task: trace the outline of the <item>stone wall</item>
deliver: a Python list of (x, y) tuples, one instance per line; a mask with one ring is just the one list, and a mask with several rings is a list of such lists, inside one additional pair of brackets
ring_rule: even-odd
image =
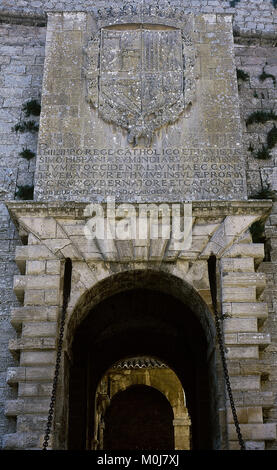
[[(257, 158), (258, 152), (267, 147), (267, 135), (274, 126), (274, 120), (269, 120), (263, 123), (261, 122), (246, 125), (247, 118), (257, 111), (267, 113), (271, 111), (277, 112), (277, 87), (276, 83), (277, 71), (277, 57), (276, 40), (269, 40), (262, 38), (254, 38), (246, 40), (237, 36), (235, 49), (237, 72), (244, 78), (239, 78), (238, 82), (241, 111), (241, 120), (245, 153), (247, 157), (247, 170), (248, 191), (249, 197), (268, 185), (272, 186), (273, 182), (274, 170), (276, 164), (277, 150), (276, 146), (269, 150), (270, 158), (262, 159)], [(244, 73), (248, 75), (243, 76)]]
[[(236, 61), (237, 69), (246, 73), (249, 76), (238, 80), (241, 109), (241, 119), (244, 136), (245, 153), (247, 157), (247, 180), (249, 197), (256, 194), (263, 189), (276, 190), (275, 174), (277, 159), (277, 145), (269, 151), (271, 157), (267, 159), (260, 159), (256, 158), (258, 151), (267, 147), (267, 135), (274, 126), (274, 121), (270, 120), (264, 123), (253, 123), (247, 127), (246, 120), (255, 111), (268, 112), (272, 110), (276, 113), (277, 107), (277, 87), (274, 79), (277, 75), (277, 56), (276, 41), (263, 38), (253, 38), (246, 40), (237, 36), (236, 41)], [(266, 236), (269, 241), (270, 249), (270, 256), (259, 267), (259, 271), (266, 274), (267, 287), (261, 299), (268, 303), (269, 314), (268, 318), (260, 328), (260, 332), (270, 332), (272, 344), (260, 352), (266, 373), (262, 376), (261, 389), (266, 392), (276, 390), (277, 384), (277, 376), (276, 369), (270, 366), (276, 362), (276, 343), (277, 337), (276, 322), (277, 318), (276, 289), (276, 280), (277, 266), (276, 247), (277, 219), (276, 215), (277, 209), (277, 204), (274, 203), (271, 215), (266, 223)], [(276, 422), (277, 414), (276, 393), (274, 406), (270, 410), (264, 411), (264, 423)], [(276, 443), (268, 442), (267, 449), (276, 449)], [(262, 80), (263, 71), (269, 76)]]
[(36, 135), (29, 133), (20, 134), (12, 131), (12, 127), (22, 119), (22, 104), (31, 99), (39, 99), (40, 95), (44, 56), (45, 28), (4, 23), (0, 25), (0, 41), (1, 45), (0, 58), (1, 69), (0, 84), (1, 123), (0, 128), (0, 260), (0, 318), (1, 332), (0, 355), (0, 437), (13, 427), (13, 420), (9, 420), (3, 416), (4, 403), (7, 398), (14, 396), (15, 391), (6, 384), (7, 367), (13, 365), (15, 361), (8, 349), (9, 340), (15, 336), (15, 332), (10, 323), (10, 308), (17, 305), (17, 300), (13, 292), (13, 276), (19, 272), (14, 261), (14, 254), (15, 246), (21, 243), (17, 232), (9, 217), (4, 201), (14, 200), (18, 185), (32, 185), (35, 163), (35, 159), (27, 160), (19, 156), (22, 149), (27, 147), (35, 152), (36, 148)]
[[(153, 11), (157, 4), (162, 8), (166, 8), (169, 6), (172, 8), (181, 8), (188, 12), (207, 13), (229, 13), (234, 15), (234, 21), (235, 29), (243, 33), (265, 33), (272, 34), (276, 31), (277, 15), (277, 11), (274, 7), (273, 0), (235, 0), (231, 1), (227, 0), (186, 0), (156, 1), (142, 0), (137, 4), (144, 5), (151, 4)], [(31, 0), (2, 0), (2, 10), (14, 13), (23, 12), (26, 14), (37, 14), (42, 15), (47, 11), (92, 11), (96, 9), (94, 0), (73, 1), (69, 0), (63, 0), (59, 1), (53, 0), (48, 1), (42, 0), (35, 1)], [(107, 9), (111, 8), (117, 8), (120, 2), (116, 0), (109, 2), (104, 0), (97, 2), (98, 5)]]

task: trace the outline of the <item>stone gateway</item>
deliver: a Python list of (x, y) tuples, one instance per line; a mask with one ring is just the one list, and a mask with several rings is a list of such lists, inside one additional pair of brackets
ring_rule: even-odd
[(277, 260), (276, 173), (277, 67), (276, 42), (277, 10), (272, 0), (265, 0), (261, 8), (255, 1), (149, 0), (118, 1), (48, 2), (5, 0), (0, 8), (1, 28), (0, 62), (1, 142), (0, 267), (1, 374), (0, 425), (1, 448), (5, 450), (103, 450), (96, 464), (130, 466), (133, 460), (119, 451), (134, 450), (150, 454), (152, 464), (165, 464), (158, 452), (201, 450), (276, 450), (277, 399), (276, 340), (277, 299), (276, 292)]

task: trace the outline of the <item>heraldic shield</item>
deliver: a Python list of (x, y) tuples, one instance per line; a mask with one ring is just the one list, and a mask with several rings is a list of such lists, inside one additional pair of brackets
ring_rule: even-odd
[[(127, 129), (129, 143), (136, 144), (139, 137), (144, 137), (150, 144), (154, 131), (166, 124), (173, 123), (178, 118), (185, 108), (185, 60), (183, 46), (182, 30), (172, 28), (148, 29), (145, 25), (133, 26), (128, 29), (103, 28), (99, 40), (99, 55), (97, 75), (91, 69), (88, 74), (88, 99), (98, 110), (99, 115), (106, 121), (113, 123)], [(94, 40), (94, 48), (90, 50), (91, 63), (96, 63), (96, 40)]]

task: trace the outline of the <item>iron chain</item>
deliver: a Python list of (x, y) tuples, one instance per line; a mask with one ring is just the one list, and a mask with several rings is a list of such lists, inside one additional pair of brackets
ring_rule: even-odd
[(227, 365), (225, 354), (225, 349), (221, 326), (218, 312), (214, 307), (215, 318), (215, 322), (218, 340), (220, 351), (223, 368), (226, 385), (229, 397), (233, 418), (241, 450), (245, 450), (245, 444), (242, 436), (238, 419), (234, 402), (230, 381)]
[(50, 437), (55, 405), (57, 389), (59, 372), (61, 359), (63, 340), (65, 321), (67, 305), (67, 301), (63, 306), (62, 316), (61, 320), (59, 336), (58, 342), (56, 362), (52, 390), (51, 399), (49, 409), (48, 417), (43, 445), (43, 450), (47, 450), (48, 444)]

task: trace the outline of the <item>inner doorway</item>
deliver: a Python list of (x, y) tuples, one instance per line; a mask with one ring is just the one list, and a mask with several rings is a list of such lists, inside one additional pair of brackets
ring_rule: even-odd
[(174, 450), (173, 410), (170, 404), (164, 395), (160, 392), (152, 387), (141, 385), (136, 385), (117, 393), (112, 399), (105, 416), (104, 443), (104, 449), (111, 450)]
[[(149, 449), (157, 450), (161, 448), (165, 449), (186, 450), (191, 450), (191, 422), (186, 404), (185, 394), (181, 383), (175, 373), (162, 361), (153, 357), (135, 357), (124, 359), (114, 364), (103, 376), (97, 388), (95, 406), (94, 438), (92, 444), (92, 450), (115, 449), (124, 449), (128, 448), (123, 437), (119, 448), (116, 435), (127, 436), (127, 441), (133, 449)], [(170, 410), (170, 419), (165, 419), (165, 410)], [(155, 441), (154, 437), (159, 435), (161, 429), (166, 442), (161, 436)], [(150, 437), (142, 441), (141, 436), (146, 436), (148, 429)], [(152, 396), (154, 400), (156, 394), (156, 399), (148, 406)], [(125, 433), (125, 429), (130, 426), (131, 430)], [(164, 402), (164, 408), (157, 407)], [(129, 390), (130, 394), (122, 392)], [(131, 435), (133, 443), (129, 442)], [(138, 391), (131, 395), (131, 391)], [(124, 423), (123, 430), (120, 423)], [(126, 398), (126, 406), (123, 405)], [(137, 429), (141, 433), (137, 435)], [(116, 443), (112, 443), (114, 438)]]

